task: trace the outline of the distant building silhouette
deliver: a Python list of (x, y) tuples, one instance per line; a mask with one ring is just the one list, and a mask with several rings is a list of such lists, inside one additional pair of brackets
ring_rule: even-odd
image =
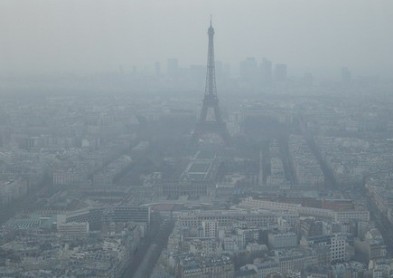
[(314, 81), (314, 77), (313, 77), (312, 73), (308, 72), (307, 71), (304, 75), (303, 79), (303, 83), (304, 85), (309, 86), (313, 85)]
[(240, 75), (241, 81), (253, 87), (255, 87), (256, 84), (260, 79), (257, 61), (254, 57), (249, 57), (240, 63)]
[(285, 64), (276, 64), (275, 67), (274, 74), (274, 78), (276, 82), (283, 82), (287, 81), (287, 65)]
[(156, 62), (155, 65), (155, 73), (156, 77), (160, 77), (161, 75), (161, 66), (159, 62)]
[(349, 83), (351, 81), (352, 77), (352, 75), (349, 69), (350, 68), (344, 67), (343, 67), (341, 71), (341, 81), (344, 83)]
[(178, 61), (177, 59), (173, 58), (169, 59), (168, 58), (167, 65), (167, 74), (169, 78), (177, 78), (179, 72)]
[(265, 58), (264, 57), (260, 66), (261, 70), (261, 74), (263, 83), (263, 85), (268, 85), (272, 83), (273, 73), (273, 68), (272, 61), (269, 60)]

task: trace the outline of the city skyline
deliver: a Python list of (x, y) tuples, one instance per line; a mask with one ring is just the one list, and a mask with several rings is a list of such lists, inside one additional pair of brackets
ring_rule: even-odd
[[(393, 22), (388, 2), (321, 0), (225, 0), (197, 0), (121, 0), (111, 3), (100, 0), (38, 0), (31, 2), (3, 0), (0, 4), (0, 224), (0, 277), (41, 278), (64, 277), (139, 278), (378, 278), (393, 277), (393, 73), (390, 54), (393, 44), (388, 28)], [(209, 11), (217, 16), (209, 21), (205, 16)]]
[(246, 57), (268, 58), (279, 63), (289, 64), (293, 68), (299, 68), (305, 71), (321, 70), (331, 71), (345, 66), (362, 75), (392, 76), (392, 67), (390, 51), (393, 47), (393, 39), (388, 34), (386, 26), (392, 25), (392, 3), (388, 1), (371, 2), (367, 1), (320, 1), (316, 3), (308, 1), (257, 1), (251, 0), (246, 3), (235, 1), (226, 2), (224, 7), (221, 1), (202, 1), (185, 3), (175, 0), (166, 1), (165, 4), (152, 1), (120, 1), (114, 6), (101, 1), (65, 2), (56, 0), (49, 3), (45, 1), (38, 1), (39, 5), (26, 2), (2, 1), (0, 12), (2, 23), (0, 28), (1, 35), (0, 73), (37, 73), (70, 72), (78, 73), (112, 71), (120, 67), (131, 70), (134, 65), (139, 68), (159, 62), (163, 63), (167, 58), (176, 57), (185, 64), (203, 64), (205, 53), (202, 42), (205, 35), (204, 28), (210, 14), (214, 15), (216, 28), (221, 33), (217, 37), (218, 53), (217, 59), (232, 64), (237, 64)]

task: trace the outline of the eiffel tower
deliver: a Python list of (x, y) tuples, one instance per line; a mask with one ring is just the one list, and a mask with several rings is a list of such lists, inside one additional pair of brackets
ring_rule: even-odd
[[(220, 136), (226, 144), (230, 144), (230, 136), (225, 123), (222, 118), (221, 113), (219, 107), (219, 102), (217, 94), (215, 71), (214, 48), (214, 29), (212, 25), (212, 19), (210, 22), (210, 26), (208, 30), (208, 35), (209, 39), (208, 46), (208, 52), (207, 69), (205, 89), (204, 97), (201, 112), (197, 123), (193, 133), (193, 140), (196, 141), (204, 134), (216, 134)], [(214, 113), (214, 119), (208, 119), (208, 112), (210, 108)]]

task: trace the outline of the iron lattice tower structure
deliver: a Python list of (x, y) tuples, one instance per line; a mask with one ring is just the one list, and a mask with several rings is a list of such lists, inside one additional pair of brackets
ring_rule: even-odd
[[(206, 77), (205, 90), (203, 102), (201, 112), (193, 134), (194, 142), (203, 135), (213, 133), (218, 134), (222, 138), (224, 142), (228, 144), (230, 141), (230, 136), (225, 123), (222, 118), (221, 113), (219, 107), (219, 102), (217, 94), (215, 71), (214, 46), (214, 29), (212, 25), (212, 21), (210, 21), (210, 26), (208, 30), (208, 35), (209, 39), (208, 46), (207, 72)], [(208, 119), (208, 111), (211, 110), (214, 112), (214, 119)]]

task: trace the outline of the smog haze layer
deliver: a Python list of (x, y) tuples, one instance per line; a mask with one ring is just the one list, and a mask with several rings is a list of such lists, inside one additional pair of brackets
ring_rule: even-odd
[(113, 1), (91, 0), (78, 1), (46, 0), (27, 1), (3, 0), (0, 4), (0, 73), (24, 74), (61, 72), (86, 73), (123, 69), (130, 72), (134, 66), (139, 68), (152, 67), (155, 62), (165, 63), (168, 58), (177, 58), (182, 65), (204, 64), (206, 53), (206, 29), (211, 13), (217, 33), (216, 38), (217, 60), (235, 64), (247, 57), (268, 58), (279, 63), (289, 64), (292, 69), (311, 70), (317, 69), (334, 70), (346, 66), (361, 74), (390, 76), (393, 70), (392, 61), (393, 38), (390, 31), (393, 24), (393, 2), (386, 0), (321, 0), (317, 1), (305, 0), (288, 1), (280, 0), (244, 0), (211, 0), (188, 1), (180, 0), (121, 0)]

